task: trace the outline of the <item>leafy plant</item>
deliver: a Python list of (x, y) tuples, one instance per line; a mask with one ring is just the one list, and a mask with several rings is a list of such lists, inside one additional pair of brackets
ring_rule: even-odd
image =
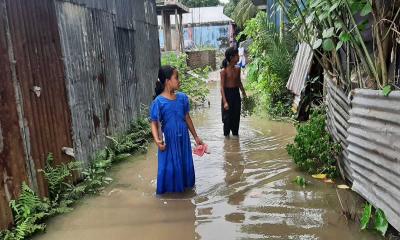
[(336, 157), (340, 149), (340, 145), (336, 144), (331, 137), (326, 131), (326, 118), (323, 108), (318, 109), (314, 110), (309, 121), (297, 126), (297, 134), (294, 140), (294, 143), (287, 146), (288, 153), (292, 156), (295, 163), (303, 170), (311, 174), (318, 173), (325, 173), (331, 178), (337, 177), (336, 161)]
[(375, 218), (375, 224), (374, 228), (379, 232), (380, 232), (382, 236), (385, 236), (388, 229), (389, 224), (388, 223), (387, 219), (384, 213), (381, 209), (377, 209), (376, 211)]
[(68, 179), (72, 177), (73, 172), (81, 169), (81, 165), (78, 161), (73, 161), (66, 164), (62, 163), (57, 166), (54, 166), (54, 158), (52, 153), (48, 154), (48, 155), (45, 167), (45, 170), (40, 170), (43, 174), (48, 183), (49, 191), (49, 198), (55, 201), (59, 199), (64, 197), (63, 194), (67, 194), (69, 190), (70, 185)]
[[(384, 213), (381, 209), (376, 209), (374, 217), (374, 229), (378, 231), (382, 236), (385, 236), (389, 226), (388, 222)], [(365, 204), (360, 224), (361, 224), (360, 228), (363, 230), (367, 229), (369, 225), (372, 218), (372, 206), (369, 202)]]
[[(314, 51), (314, 56), (327, 73), (337, 78), (344, 89), (351, 91), (353, 74), (358, 77), (355, 81), (359, 87), (377, 88), (381, 89), (387, 85), (396, 81), (398, 74), (391, 69), (398, 69), (397, 57), (398, 39), (400, 35), (398, 21), (400, 10), (400, 1), (341, 0), (317, 0), (295, 1), (278, 0), (278, 2), (292, 26), (292, 30), (301, 42), (307, 43)], [(370, 80), (373, 84), (367, 84)]]
[(367, 228), (371, 218), (372, 214), (372, 205), (368, 203), (366, 204), (365, 204), (361, 220), (361, 229), (363, 230)]
[(234, 13), (235, 8), (238, 4), (240, 0), (229, 0), (229, 1), (224, 7), (224, 14), (229, 17), (232, 17), (233, 11)]
[(307, 182), (304, 177), (298, 176), (297, 176), (294, 181), (297, 185), (304, 187), (307, 185)]
[(180, 90), (188, 95), (192, 104), (196, 105), (200, 105), (205, 102), (206, 98), (209, 93), (209, 90), (205, 81), (208, 77), (208, 75), (211, 69), (210, 67), (194, 69), (195, 70), (190, 70), (187, 64), (187, 55), (183, 54), (167, 53), (162, 56), (161, 63), (163, 65), (170, 65), (178, 69), (181, 85)]
[(25, 239), (34, 233), (38, 231), (43, 231), (46, 226), (43, 222), (46, 218), (50, 217), (57, 214), (69, 212), (71, 209), (64, 205), (55, 204), (46, 198), (42, 199), (38, 197), (34, 191), (30, 189), (26, 183), (23, 183), (21, 187), (21, 192), (19, 198), (15, 200), (10, 200), (10, 206), (13, 212), (16, 227), (14, 229), (5, 231), (0, 234), (1, 238), (7, 240), (20, 240)]
[(384, 95), (385, 96), (389, 96), (389, 95), (392, 91), (393, 90), (391, 85), (389, 85), (385, 86), (382, 90), (382, 91)]
[(240, 0), (237, 4), (233, 11), (231, 15), (231, 17), (240, 28), (243, 28), (246, 22), (257, 15), (258, 10), (257, 6), (255, 6), (252, 0)]
[(84, 177), (84, 181), (78, 186), (86, 192), (86, 193), (95, 194), (103, 190), (104, 186), (112, 182), (113, 179), (107, 176), (107, 170), (111, 167), (113, 163), (119, 162), (138, 152), (142, 153), (146, 151), (148, 144), (151, 140), (152, 136), (150, 126), (148, 120), (143, 117), (139, 117), (136, 121), (132, 122), (128, 130), (124, 135), (116, 137), (108, 137), (111, 141), (108, 147), (98, 152), (94, 158), (89, 168), (85, 169), (82, 173)]
[(254, 93), (254, 96), (260, 100), (257, 106), (257, 112), (267, 112), (274, 117), (287, 117), (291, 115), (292, 94), (286, 88), (286, 84), (290, 74), (294, 57), (294, 41), (290, 39), (290, 35), (282, 40), (274, 24), (270, 22), (264, 12), (259, 12), (256, 17), (248, 21), (245, 28), (238, 38), (240, 38), (244, 35), (253, 40), (249, 47), (249, 53), (252, 60), (248, 68), (247, 83), (246, 87)]
[(254, 113), (257, 103), (256, 105), (256, 100), (254, 96), (248, 96), (244, 98), (243, 99), (242, 104), (242, 108), (241, 115), (244, 117), (250, 116)]
[(16, 200), (10, 201), (10, 206), (13, 211), (15, 220), (17, 226), (13, 234), (16, 239), (23, 239), (26, 237), (39, 230), (42, 231), (46, 226), (42, 224), (38, 224), (39, 221), (45, 218), (48, 213), (50, 205), (42, 201), (24, 182), (22, 186), (22, 191), (20, 197)]

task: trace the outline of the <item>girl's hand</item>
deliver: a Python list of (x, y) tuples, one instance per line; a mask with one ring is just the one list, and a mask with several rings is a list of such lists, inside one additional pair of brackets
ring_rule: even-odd
[(224, 108), (225, 110), (229, 110), (229, 105), (226, 101), (224, 104)]
[(203, 145), (204, 144), (202, 140), (197, 136), (196, 138), (195, 136), (196, 145)]
[(159, 140), (157, 141), (156, 142), (156, 143), (160, 151), (164, 151), (166, 148), (166, 146), (163, 141)]

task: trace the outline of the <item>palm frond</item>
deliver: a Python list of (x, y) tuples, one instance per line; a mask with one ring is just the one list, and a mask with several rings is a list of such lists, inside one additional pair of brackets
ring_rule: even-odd
[(245, 23), (252, 18), (256, 16), (258, 9), (253, 3), (251, 0), (241, 0), (237, 5), (234, 10), (232, 16), (232, 17), (236, 24), (240, 27), (244, 27)]

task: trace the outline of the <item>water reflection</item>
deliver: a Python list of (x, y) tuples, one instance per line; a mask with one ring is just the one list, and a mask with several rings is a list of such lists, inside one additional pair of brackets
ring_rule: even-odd
[(239, 138), (228, 138), (224, 140), (224, 145), (223, 149), (224, 155), (224, 161), (225, 181), (227, 188), (231, 189), (228, 196), (227, 195), (228, 200), (228, 204), (233, 205), (240, 205), (244, 201), (245, 197), (244, 192), (237, 188), (238, 183), (242, 182), (244, 177), (243, 173), (245, 168), (244, 157), (241, 150), (241, 143)]
[(241, 144), (239, 138), (234, 139), (230, 139), (228, 138), (224, 140), (224, 145), (223, 149), (224, 155), (224, 170), (226, 175), (225, 178), (225, 182), (228, 187), (238, 182), (240, 182), (243, 176), (244, 168), (244, 162), (243, 155), (241, 152)]

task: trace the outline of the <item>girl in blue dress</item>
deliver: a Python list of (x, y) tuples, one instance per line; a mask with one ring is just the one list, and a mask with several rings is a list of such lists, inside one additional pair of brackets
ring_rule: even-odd
[(189, 131), (190, 131), (197, 145), (203, 144), (201, 139), (198, 137), (189, 113), (190, 109), (188, 96), (183, 93), (177, 91), (180, 85), (178, 71), (174, 68), (170, 66), (163, 66), (159, 71), (158, 80), (156, 86), (156, 96), (151, 106), (150, 115), (152, 132), (154, 140), (158, 147), (158, 164), (157, 187), (157, 194), (177, 192), (182, 192), (189, 188), (193, 188), (195, 183), (195, 175)]

